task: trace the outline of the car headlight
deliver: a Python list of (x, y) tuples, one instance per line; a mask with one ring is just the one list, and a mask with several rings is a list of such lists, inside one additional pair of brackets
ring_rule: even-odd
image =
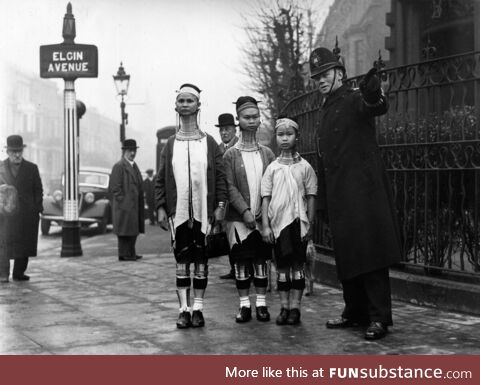
[(89, 192), (85, 195), (85, 199), (84, 197), (86, 203), (90, 204), (94, 202), (95, 198), (93, 193)]
[(63, 199), (63, 195), (61, 191), (59, 190), (57, 190), (53, 192), (53, 199), (57, 202), (61, 201)]

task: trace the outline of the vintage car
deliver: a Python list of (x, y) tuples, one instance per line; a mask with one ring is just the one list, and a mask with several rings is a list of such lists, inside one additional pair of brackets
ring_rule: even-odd
[[(79, 174), (79, 222), (82, 227), (88, 227), (93, 224), (97, 224), (97, 229), (99, 233), (105, 233), (108, 224), (111, 224), (111, 203), (109, 199), (108, 186), (109, 184), (110, 170), (105, 168), (91, 167), (85, 167), (80, 169)], [(43, 206), (44, 210), (41, 216), (41, 231), (43, 235), (48, 235), (52, 222), (61, 226), (63, 221), (63, 192), (59, 189), (54, 191), (52, 195), (45, 196), (43, 200)]]

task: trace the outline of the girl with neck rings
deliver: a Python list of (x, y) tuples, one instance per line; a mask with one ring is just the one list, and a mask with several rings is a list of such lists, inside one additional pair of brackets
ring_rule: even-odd
[(317, 178), (311, 165), (298, 154), (295, 147), (299, 137), (299, 128), (296, 122), (287, 118), (277, 119), (275, 127), (275, 134), (280, 153), (279, 157), (267, 167), (262, 180), (261, 194), (263, 199), (262, 204), (263, 240), (274, 245), (275, 262), (277, 270), (277, 286), (281, 302), (281, 310), (276, 320), (277, 325), (294, 325), (300, 323), (300, 304), (305, 284), (305, 267), (307, 242), (311, 237), (311, 227), (315, 216), (314, 206), (317, 193)]
[[(201, 327), (205, 324), (203, 313), (203, 301), (208, 279), (208, 259), (205, 248), (205, 237), (212, 227), (223, 221), (227, 192), (222, 156), (215, 139), (199, 129), (198, 119), (200, 100), (200, 89), (193, 84), (183, 84), (178, 92), (175, 105), (178, 124), (177, 133), (169, 138), (161, 154), (160, 165), (155, 186), (155, 199), (159, 222), (165, 230), (167, 221), (171, 232), (173, 249), (176, 262), (176, 285), (180, 309), (177, 328)], [(190, 308), (190, 287), (192, 283), (189, 266), (194, 263), (193, 286), (194, 296), (193, 309)]]
[(251, 307), (249, 295), (252, 277), (256, 293), (256, 319), (263, 322), (271, 320), (266, 301), (266, 294), (268, 283), (266, 262), (271, 258), (271, 246), (263, 242), (261, 235), (261, 199), (260, 192), (262, 176), (268, 164), (274, 160), (274, 154), (270, 149), (258, 143), (256, 137), (257, 130), (260, 125), (260, 112), (256, 100), (249, 96), (241, 96), (236, 102), (236, 109), (240, 130), (239, 140), (234, 146), (225, 152), (224, 157), (230, 205), (226, 218), (228, 222), (227, 231), (231, 249), (231, 256), (234, 261), (236, 284), (240, 300), (239, 312), (236, 316), (236, 322), (241, 323), (251, 320)]

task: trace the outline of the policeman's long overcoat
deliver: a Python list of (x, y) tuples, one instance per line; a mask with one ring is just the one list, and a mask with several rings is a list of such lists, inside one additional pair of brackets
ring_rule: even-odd
[(12, 216), (7, 219), (6, 232), (6, 252), (9, 259), (16, 259), (37, 256), (39, 216), (43, 209), (43, 189), (38, 167), (33, 163), (23, 159), (16, 176), (12, 175), (10, 160), (7, 158), (3, 163), (0, 171), (4, 182), (15, 187), (18, 194), (18, 211)]
[(118, 236), (135, 236), (140, 233), (144, 233), (144, 205), (143, 182), (141, 174), (135, 162), (133, 166), (124, 158), (123, 158), (113, 166), (109, 184), (109, 190), (112, 195), (112, 214), (113, 232)]
[(327, 98), (321, 110), (317, 136), (318, 151), (320, 156), (319, 169), (319, 205), (327, 208), (333, 238), (338, 276), (340, 280), (348, 280), (361, 274), (389, 266), (399, 261), (401, 256), (401, 245), (396, 214), (391, 192), (391, 187), (376, 142), (374, 117), (386, 113), (388, 106), (386, 102), (374, 107), (367, 107), (360, 92), (344, 85)]

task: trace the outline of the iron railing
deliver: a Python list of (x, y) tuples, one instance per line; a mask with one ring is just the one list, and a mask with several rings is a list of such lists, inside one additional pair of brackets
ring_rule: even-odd
[[(480, 52), (472, 52), (459, 55), (441, 58), (384, 70), (380, 72), (383, 88), (388, 98), (390, 106), (388, 113), (377, 119), (377, 138), (392, 184), (402, 235), (404, 250), (403, 263), (421, 266), (428, 272), (454, 271), (476, 276), (480, 270), (479, 203), (480, 195), (480, 135), (478, 121), (480, 106)], [(322, 98), (318, 91), (312, 91), (290, 100), (283, 110), (283, 114), (297, 119), (301, 128), (300, 148), (303, 155), (314, 167), (318, 167), (315, 143), (315, 137)], [(316, 226), (315, 241), (326, 250), (333, 249), (327, 226), (319, 221)], [(362, 76), (347, 80), (355, 87)]]

